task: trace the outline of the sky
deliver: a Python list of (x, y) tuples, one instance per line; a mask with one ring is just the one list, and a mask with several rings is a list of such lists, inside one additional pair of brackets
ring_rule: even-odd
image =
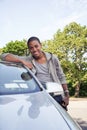
[(37, 36), (42, 41), (48, 40), (52, 39), (54, 34), (56, 33), (58, 29), (62, 29), (61, 30), (67, 25), (72, 22), (75, 22), (81, 25), (82, 26), (86, 25), (87, 27), (87, 0), (0, 0), (0, 48), (4, 47), (7, 43), (11, 41), (27, 39), (32, 36)]

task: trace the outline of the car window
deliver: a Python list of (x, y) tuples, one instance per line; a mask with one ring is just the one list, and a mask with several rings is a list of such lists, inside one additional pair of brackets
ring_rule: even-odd
[(17, 67), (5, 65), (0, 64), (0, 95), (7, 94), (14, 94), (29, 93), (36, 92), (40, 91), (40, 88), (38, 84), (35, 80), (29, 73), (25, 68), (21, 67)]

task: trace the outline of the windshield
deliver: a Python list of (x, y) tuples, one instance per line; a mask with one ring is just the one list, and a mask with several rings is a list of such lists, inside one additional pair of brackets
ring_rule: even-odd
[(35, 80), (29, 73), (25, 68), (21, 67), (10, 66), (6, 65), (0, 64), (0, 95), (9, 94), (14, 94), (29, 93), (36, 92), (40, 91), (39, 85), (38, 84)]

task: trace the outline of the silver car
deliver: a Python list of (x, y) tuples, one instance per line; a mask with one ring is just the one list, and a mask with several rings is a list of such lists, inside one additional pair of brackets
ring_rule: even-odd
[(69, 115), (50, 95), (43, 87), (33, 73), (26, 67), (19, 63), (12, 63), (0, 61), (0, 130), (81, 130), (81, 128), (79, 126)]

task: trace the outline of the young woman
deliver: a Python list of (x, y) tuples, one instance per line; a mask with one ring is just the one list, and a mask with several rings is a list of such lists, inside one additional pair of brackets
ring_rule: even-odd
[(57, 57), (54, 55), (53, 54), (44, 52), (41, 50), (42, 46), (40, 40), (36, 37), (30, 37), (28, 40), (27, 45), (31, 54), (31, 56), (27, 56), (23, 57), (17, 56), (9, 53), (7, 54), (3, 54), (1, 55), (1, 59), (4, 60), (15, 62), (20, 62), (22, 63), (31, 69), (35, 74), (41, 83), (44, 84), (47, 82), (56, 82), (61, 83), (62, 86), (65, 94), (65, 98), (63, 99), (64, 101), (64, 106), (66, 107), (69, 103), (69, 93), (68, 88), (65, 77), (65, 74), (64, 74), (59, 61)]

